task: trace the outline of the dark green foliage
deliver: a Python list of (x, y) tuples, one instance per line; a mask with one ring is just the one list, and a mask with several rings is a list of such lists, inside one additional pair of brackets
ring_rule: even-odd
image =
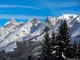
[(28, 58), (28, 60), (32, 60), (32, 55), (29, 55)]
[(68, 55), (67, 58), (74, 58), (74, 53), (73, 48), (73, 44), (70, 44), (70, 47), (68, 49), (69, 53), (66, 54)]
[(73, 48), (73, 55), (75, 59), (77, 56), (77, 46), (76, 41), (74, 41)]
[(78, 46), (78, 50), (77, 54), (79, 59), (80, 59), (80, 40)]
[(57, 55), (58, 57), (58, 53), (57, 49), (58, 51), (57, 46), (57, 42), (56, 37), (54, 32), (52, 32), (52, 38), (50, 40), (51, 48), (52, 56), (51, 54), (51, 59), (56, 59)]
[[(49, 60), (48, 57), (52, 59), (54, 58), (54, 60), (56, 59), (60, 59), (64, 60), (63, 56), (62, 58), (62, 54), (63, 52), (65, 56), (68, 57), (69, 57), (70, 52), (69, 54), (71, 47), (70, 49), (70, 44), (69, 44), (71, 36), (70, 36), (67, 23), (66, 24), (66, 20), (62, 21), (59, 27), (59, 33), (56, 38), (54, 31), (52, 34), (52, 38), (50, 40), (49, 38), (49, 34), (46, 34), (45, 39), (44, 43), (43, 41), (44, 44), (42, 44), (42, 48), (43, 46), (42, 51), (42, 56), (44, 59), (43, 60), (45, 59), (46, 60), (46, 58)], [(55, 53), (52, 52), (56, 51), (55, 52)], [(52, 53), (54, 54), (51, 54)]]
[(49, 34), (47, 33), (46, 33), (44, 42), (42, 44), (42, 48), (41, 59), (44, 60), (50, 60), (51, 55), (50, 44)]
[(59, 47), (59, 55), (62, 56), (62, 52), (63, 52), (67, 59), (69, 56), (68, 52), (69, 53), (70, 44), (69, 44), (71, 36), (69, 33), (68, 26), (66, 20), (63, 21), (61, 21), (61, 23), (59, 27), (59, 33), (57, 37), (58, 42), (57, 40)]
[(0, 51), (0, 60), (6, 60), (7, 59), (5, 50), (1, 50), (3, 51)]

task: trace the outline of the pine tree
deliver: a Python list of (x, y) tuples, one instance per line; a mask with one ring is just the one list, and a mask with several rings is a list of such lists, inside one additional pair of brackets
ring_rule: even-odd
[(80, 58), (80, 42), (79, 40), (78, 48), (78, 52), (77, 52), (79, 60)]
[(1, 50), (3, 51), (0, 51), (0, 60), (6, 60), (7, 59), (5, 50)]
[(56, 38), (55, 40), (56, 37), (54, 31), (52, 34), (52, 38), (50, 40), (51, 46), (51, 50), (54, 51), (56, 49), (54, 48), (56, 45)]
[(65, 19), (64, 21), (61, 21), (59, 28), (59, 33), (57, 37), (58, 42), (57, 40), (59, 47), (59, 56), (62, 57), (62, 52), (64, 52), (64, 54), (66, 57), (67, 59), (69, 57), (69, 53), (68, 55), (70, 49), (68, 48), (70, 48), (70, 44), (69, 44), (71, 36), (70, 36), (67, 23)]
[(29, 55), (28, 58), (28, 60), (32, 60), (32, 55)]
[(53, 31), (52, 34), (52, 38), (50, 40), (51, 48), (52, 56), (51, 54), (51, 59), (54, 60), (58, 55), (57, 50), (58, 49), (54, 47), (56, 47), (56, 42), (57, 42), (55, 33)]
[(69, 53), (67, 54), (69, 54), (68, 58), (74, 58), (74, 53), (73, 48), (73, 44), (70, 44), (70, 47), (67, 49), (69, 49)]
[(51, 56), (50, 44), (50, 40), (48, 32), (47, 34), (46, 32), (45, 39), (42, 44), (42, 51), (41, 56), (41, 60), (50, 60)]
[(73, 55), (75, 59), (77, 56), (77, 46), (76, 41), (74, 41), (73, 48)]

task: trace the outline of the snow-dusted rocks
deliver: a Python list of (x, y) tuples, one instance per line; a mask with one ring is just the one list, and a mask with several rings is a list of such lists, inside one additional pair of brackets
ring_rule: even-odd
[(62, 16), (58, 17), (58, 19), (67, 20), (71, 20), (78, 16), (79, 15), (71, 14), (63, 14)]
[(33, 24), (31, 25), (35, 25), (39, 23), (39, 20), (35, 17), (31, 18), (28, 22)]
[(56, 24), (57, 20), (58, 19), (54, 17), (54, 18), (50, 16), (49, 15), (46, 19), (46, 21), (48, 24), (48, 25), (50, 28)]
[(12, 18), (8, 21), (10, 22), (7, 22), (4, 26), (4, 28), (7, 28), (12, 26), (13, 25), (17, 24), (17, 22)]
[(12, 17), (10, 20), (10, 24), (11, 23), (15, 24), (16, 22)]

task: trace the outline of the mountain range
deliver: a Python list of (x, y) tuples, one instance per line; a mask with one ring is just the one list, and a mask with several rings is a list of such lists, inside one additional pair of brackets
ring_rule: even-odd
[[(30, 46), (27, 48), (32, 47), (33, 47), (32, 51), (34, 54), (35, 55), (39, 53), (40, 47), (41, 49), (40, 42), (42, 42), (43, 41), (45, 33), (48, 32), (51, 36), (51, 34), (53, 31), (57, 32), (58, 30), (58, 26), (60, 25), (61, 21), (62, 20), (66, 20), (68, 25), (69, 30), (71, 35), (71, 43), (75, 42), (74, 41), (78, 42), (80, 39), (80, 15), (72, 14), (65, 14), (63, 15), (58, 17), (54, 17), (48, 16), (45, 20), (44, 22), (39, 21), (36, 17), (31, 18), (28, 22), (16, 22), (12, 17), (6, 24), (5, 22), (4, 26), (1, 26), (0, 29), (0, 50), (5, 50), (6, 52), (13, 51), (14, 51), (14, 48), (17, 48), (16, 43), (16, 41), (20, 42), (25, 41), (27, 41), (27, 44)], [(38, 51), (38, 52), (34, 52), (37, 51)]]

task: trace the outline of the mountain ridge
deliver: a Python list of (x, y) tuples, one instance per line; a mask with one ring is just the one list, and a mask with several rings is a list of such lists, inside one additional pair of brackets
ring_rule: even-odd
[[(66, 20), (69, 26), (70, 34), (72, 34), (71, 37), (71, 42), (72, 44), (74, 40), (78, 41), (80, 37), (79, 38), (80, 35), (79, 31), (80, 33), (80, 16), (79, 15), (71, 14), (67, 14), (63, 15), (59, 17), (54, 17), (48, 16), (44, 22), (40, 22), (36, 17), (31, 18), (28, 22), (25, 23), (21, 22), (16, 22), (12, 17), (9, 22), (7, 22), (4, 26), (0, 27), (0, 50), (6, 50), (6, 52), (11, 51), (13, 51), (13, 48), (16, 48), (16, 41), (20, 41), (19, 42), (23, 41), (27, 40), (26, 41), (31, 38), (32, 38), (32, 42), (33, 40), (36, 44), (36, 42), (41, 42), (43, 40), (43, 36), (44, 36), (46, 31), (48, 31), (49, 35), (50, 33), (51, 35), (52, 31), (57, 31), (58, 29), (58, 27), (61, 22), (59, 21), (64, 20)], [(78, 38), (76, 38), (77, 36)], [(39, 37), (36, 37), (37, 36)]]

